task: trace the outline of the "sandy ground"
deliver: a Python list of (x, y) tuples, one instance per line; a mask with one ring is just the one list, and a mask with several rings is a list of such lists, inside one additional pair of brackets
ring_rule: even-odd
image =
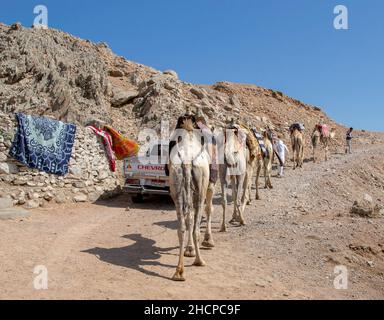
[[(262, 200), (253, 202), (246, 210), (247, 225), (243, 227), (230, 226), (227, 233), (218, 233), (221, 217), (220, 194), (216, 195), (213, 229), (216, 246), (213, 250), (203, 250), (203, 257), (207, 263), (207, 267), (192, 267), (193, 258), (187, 258), (186, 282), (180, 283), (171, 281), (177, 261), (177, 249), (176, 216), (172, 203), (167, 199), (154, 197), (139, 205), (134, 205), (124, 196), (103, 203), (53, 206), (33, 211), (30, 219), (11, 221), (0, 221), (0, 299), (366, 299), (384, 299), (384, 218), (370, 219), (350, 216), (349, 211), (355, 197), (366, 190), (377, 199), (384, 193), (384, 187), (381, 180), (375, 185), (361, 183), (357, 180), (362, 166), (374, 159), (384, 159), (384, 145), (375, 145), (351, 155), (334, 154), (330, 161), (317, 164), (307, 162), (304, 168), (295, 172), (289, 167), (283, 179), (273, 178), (274, 190), (261, 190)], [(33, 288), (34, 268), (39, 264), (48, 267), (48, 290), (37, 290)], [(347, 266), (348, 273), (348, 290), (334, 289), (334, 268), (339, 265)], [(384, 177), (381, 171), (376, 176), (375, 181)], [(383, 170), (382, 161), (377, 170)]]

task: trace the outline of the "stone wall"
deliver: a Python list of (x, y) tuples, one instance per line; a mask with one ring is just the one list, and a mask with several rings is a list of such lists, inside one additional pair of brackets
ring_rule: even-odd
[[(89, 129), (78, 126), (75, 142), (72, 152), (72, 156), (70, 161), (69, 172), (66, 176), (62, 177), (30, 169), (18, 162), (10, 158), (8, 155), (16, 129), (16, 123), (13, 115), (4, 114), (0, 112), (0, 198), (11, 198), (14, 204), (23, 206), (28, 209), (44, 206), (48, 202), (64, 203), (73, 202), (94, 202), (101, 198), (107, 198), (115, 195), (121, 191), (121, 179), (117, 178), (122, 174), (110, 172), (109, 164), (102, 141)], [(121, 172), (122, 163), (118, 161), (118, 168)]]

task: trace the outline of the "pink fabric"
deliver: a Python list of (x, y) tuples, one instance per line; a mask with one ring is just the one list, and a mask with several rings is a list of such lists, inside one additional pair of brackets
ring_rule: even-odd
[(328, 137), (329, 135), (329, 130), (327, 125), (323, 124), (321, 130), (321, 132), (324, 137)]
[(112, 149), (112, 140), (111, 135), (107, 132), (103, 130), (101, 130), (93, 126), (88, 126), (95, 134), (101, 137), (102, 137), (104, 145), (106, 149), (107, 154), (110, 164), (110, 168), (112, 172), (116, 172), (116, 159)]

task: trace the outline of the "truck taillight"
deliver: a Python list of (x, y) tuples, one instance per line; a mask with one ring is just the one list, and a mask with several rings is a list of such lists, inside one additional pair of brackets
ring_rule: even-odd
[(126, 179), (126, 183), (129, 184), (135, 185), (140, 184), (140, 180), (136, 179)]
[(152, 179), (151, 182), (154, 183), (164, 183), (164, 180), (156, 179)]

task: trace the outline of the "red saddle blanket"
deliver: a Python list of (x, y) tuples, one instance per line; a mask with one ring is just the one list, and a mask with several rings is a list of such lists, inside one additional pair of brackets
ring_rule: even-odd
[(327, 125), (323, 124), (324, 125), (318, 125), (317, 127), (322, 136), (327, 137), (329, 136), (329, 129)]

